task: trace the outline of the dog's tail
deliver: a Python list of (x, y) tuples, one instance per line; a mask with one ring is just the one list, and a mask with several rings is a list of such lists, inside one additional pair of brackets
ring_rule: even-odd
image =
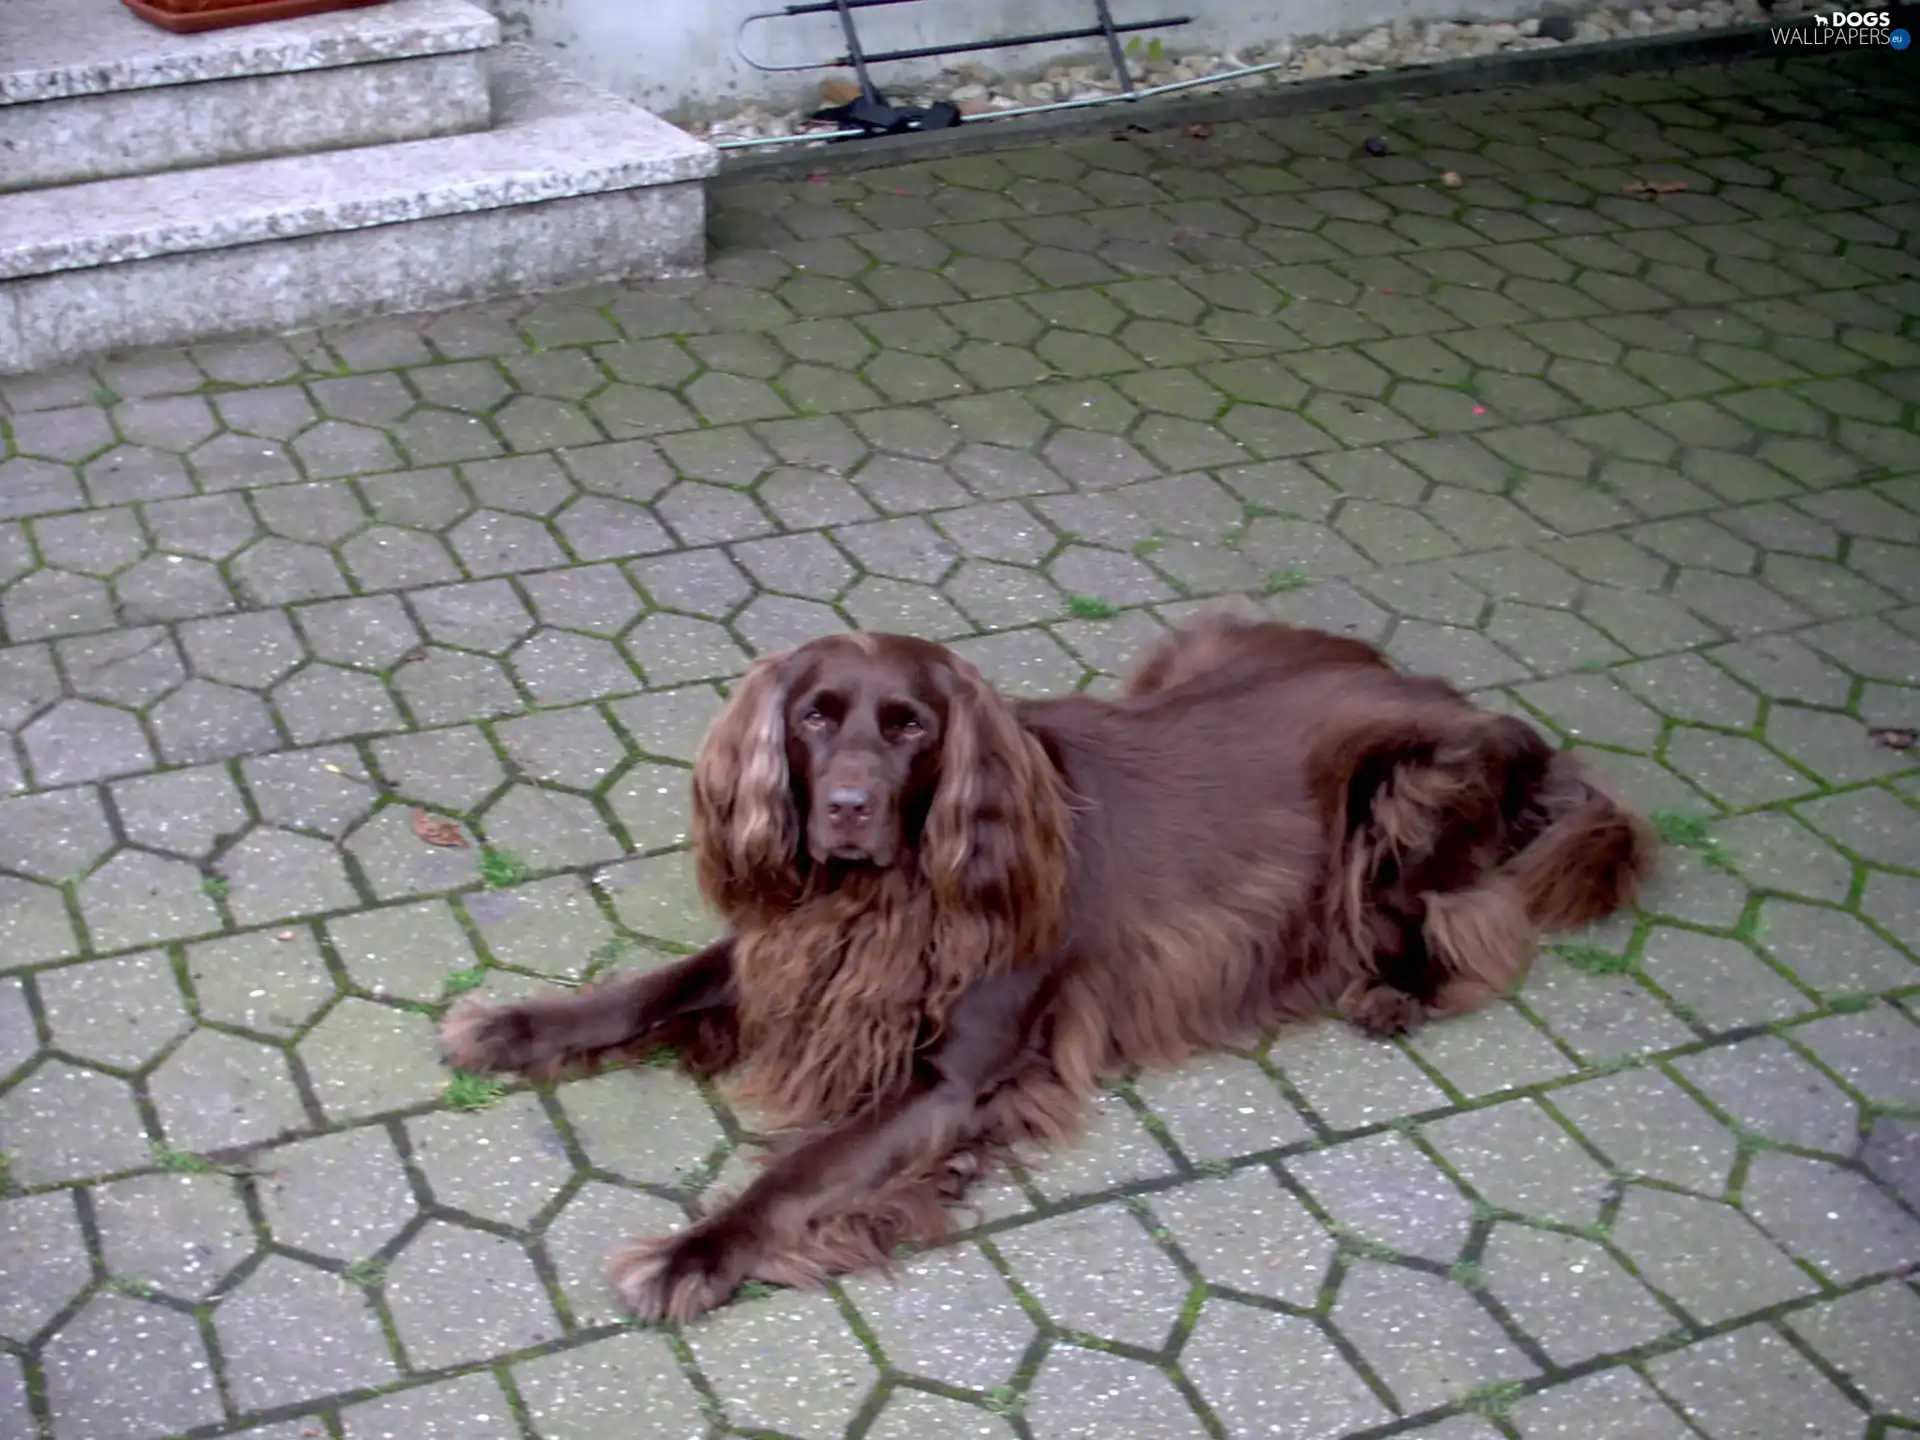
[(1538, 832), (1502, 867), (1519, 894), (1531, 923), (1541, 931), (1561, 931), (1590, 924), (1631, 903), (1655, 864), (1659, 842), (1650, 824), (1615, 794), (1593, 770), (1567, 752), (1555, 752), (1528, 809)]

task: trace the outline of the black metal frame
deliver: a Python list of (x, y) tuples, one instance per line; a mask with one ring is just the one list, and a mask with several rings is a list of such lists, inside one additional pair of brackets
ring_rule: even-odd
[(1133, 32), (1191, 24), (1191, 15), (1116, 24), (1107, 0), (1092, 0), (1098, 24), (1092, 26), (968, 42), (868, 53), (861, 42), (853, 12), (860, 9), (916, 3), (920, 0), (803, 0), (776, 10), (747, 16), (739, 29), (761, 20), (817, 14), (836, 14), (847, 50), (842, 55), (813, 65), (785, 66), (760, 65), (740, 47), (741, 58), (761, 69), (853, 68), (861, 96), (847, 105), (820, 110), (812, 118), (855, 125), (863, 136), (951, 127), (960, 123), (960, 111), (943, 101), (925, 109), (892, 106), (871, 79), (869, 67), (873, 64), (1103, 37), (1124, 96), (1133, 97), (1136, 87), (1119, 36)]

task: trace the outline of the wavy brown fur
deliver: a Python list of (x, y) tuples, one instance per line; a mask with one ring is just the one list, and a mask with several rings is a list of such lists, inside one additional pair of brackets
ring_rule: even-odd
[(1367, 1033), (1390, 1034), (1483, 1004), (1519, 979), (1540, 929), (1584, 923), (1628, 902), (1654, 855), (1650, 830), (1583, 767), (1519, 721), (1477, 710), (1441, 681), (1397, 675), (1370, 645), (1244, 617), (1211, 616), (1170, 635), (1140, 663), (1117, 701), (1080, 696), (1013, 706), (949, 650), (896, 636), (836, 636), (760, 662), (736, 689), (703, 748), (694, 776), (695, 838), (702, 892), (729, 922), (729, 936), (681, 964), (571, 997), (456, 1010), (442, 1033), (450, 1060), (469, 1068), (529, 1071), (665, 1039), (701, 1074), (736, 1067), (743, 1092), (786, 1130), (761, 1175), (686, 1231), (629, 1248), (613, 1264), (621, 1294), (642, 1317), (691, 1318), (750, 1278), (811, 1285), (838, 1271), (886, 1266), (895, 1243), (940, 1239), (970, 1179), (1020, 1143), (1070, 1139), (1095, 1088), (1130, 1065), (1168, 1065), (1334, 1007)]

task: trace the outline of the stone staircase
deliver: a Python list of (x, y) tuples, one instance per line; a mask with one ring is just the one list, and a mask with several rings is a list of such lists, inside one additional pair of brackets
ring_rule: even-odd
[(697, 273), (704, 265), (704, 179), (717, 168), (717, 152), (639, 108), (576, 80), (525, 46), (500, 43), (496, 20), (466, 0), (400, 0), (313, 17), (178, 37), (141, 22), (115, 0), (0, 0), (0, 375), (62, 367), (120, 350), (278, 331), (604, 281)]

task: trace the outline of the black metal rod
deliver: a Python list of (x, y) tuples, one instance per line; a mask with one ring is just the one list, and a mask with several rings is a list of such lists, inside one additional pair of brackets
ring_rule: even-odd
[(879, 95), (873, 84), (867, 68), (867, 57), (863, 54), (851, 10), (851, 0), (837, 0), (837, 8), (843, 34), (848, 47), (848, 62), (854, 67), (863, 98), (871, 104), (879, 104)]
[[(1108, 32), (1098, 27), (956, 44), (923, 47), (862, 55), (861, 60), (868, 64), (923, 58), (974, 51), (1014, 47), (1104, 36)], [(1112, 29), (1118, 33), (1179, 26), (1191, 23), (1191, 16), (1166, 19), (1115, 24)], [(837, 66), (853, 65), (857, 63), (851, 53), (828, 63)]]
[(1106, 40), (1115, 72), (1124, 92), (1131, 95), (1135, 88), (1107, 0), (1094, 0), (1097, 16)]
[[(838, 0), (815, 0), (815, 3), (790, 4), (781, 13), (787, 17), (823, 13), (835, 13), (843, 8)], [(902, 4), (918, 3), (918, 0), (846, 0), (845, 9), (869, 8)]]

